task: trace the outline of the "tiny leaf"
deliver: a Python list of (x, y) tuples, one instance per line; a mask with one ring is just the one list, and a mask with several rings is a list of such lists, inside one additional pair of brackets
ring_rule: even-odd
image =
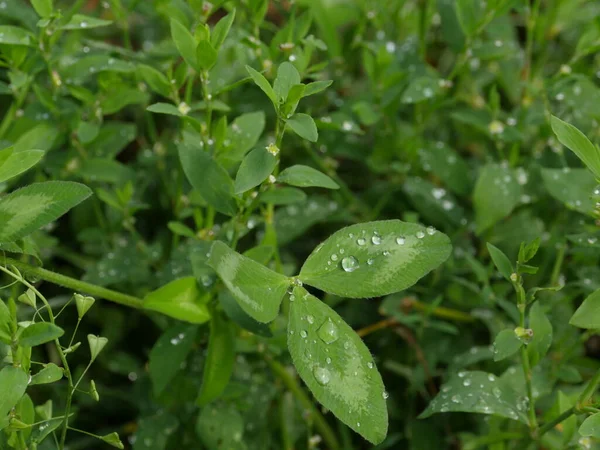
[(499, 361), (509, 357), (516, 353), (520, 348), (523, 343), (512, 329), (506, 329), (499, 332), (494, 341), (493, 347), (494, 361)]
[(311, 116), (303, 113), (297, 113), (287, 120), (287, 125), (299, 136), (312, 142), (316, 142), (318, 139), (318, 132), (314, 121)]
[(588, 296), (578, 308), (570, 319), (569, 323), (577, 327), (587, 329), (596, 329), (600, 328), (600, 288)]
[(207, 296), (200, 293), (195, 277), (185, 277), (173, 281), (146, 295), (144, 299), (144, 308), (150, 310), (156, 311), (176, 319), (199, 324), (207, 322), (210, 318), (210, 313), (207, 306)]
[(331, 189), (339, 189), (339, 185), (328, 176), (319, 171), (308, 166), (300, 165), (294, 165), (282, 171), (277, 180), (280, 182), (299, 187), (321, 187)]
[(245, 192), (257, 186), (267, 179), (277, 164), (277, 157), (263, 147), (258, 147), (247, 154), (242, 161), (236, 176), (234, 188), (235, 193), (238, 194)]
[(511, 275), (514, 271), (511, 263), (507, 256), (499, 249), (495, 246), (487, 242), (487, 247), (493, 262), (499, 272), (503, 275), (505, 279), (510, 280)]
[(551, 126), (559, 141), (568, 148), (573, 151), (594, 175), (597, 179), (600, 178), (600, 150), (590, 142), (590, 141), (582, 132), (572, 125), (554, 116), (551, 116)]

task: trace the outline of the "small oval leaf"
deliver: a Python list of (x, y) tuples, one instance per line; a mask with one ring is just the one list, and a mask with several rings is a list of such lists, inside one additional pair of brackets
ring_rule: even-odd
[(57, 339), (64, 334), (64, 330), (57, 326), (48, 322), (38, 322), (30, 325), (22, 331), (19, 337), (19, 345), (26, 347), (34, 347)]
[(175, 280), (148, 294), (144, 299), (144, 308), (150, 310), (157, 311), (174, 318), (192, 323), (200, 324), (209, 321), (211, 316), (206, 303), (207, 299), (202, 296), (198, 288), (195, 277), (187, 277)]
[(278, 177), (276, 181), (299, 187), (321, 187), (331, 189), (339, 189), (339, 185), (328, 176), (319, 171), (308, 166), (300, 165), (294, 165), (283, 170)]

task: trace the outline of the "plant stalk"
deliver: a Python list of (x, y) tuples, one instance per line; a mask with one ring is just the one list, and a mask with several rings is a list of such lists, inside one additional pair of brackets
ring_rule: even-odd
[(101, 298), (126, 306), (139, 309), (143, 308), (143, 300), (139, 298), (89, 283), (39, 267), (8, 257), (3, 257), (3, 265), (13, 265), (21, 271), (28, 273), (46, 281), (83, 293), (88, 294), (97, 298)]

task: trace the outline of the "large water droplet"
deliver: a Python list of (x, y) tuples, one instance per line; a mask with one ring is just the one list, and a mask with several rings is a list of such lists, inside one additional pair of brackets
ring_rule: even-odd
[(362, 238), (358, 238), (357, 241), (356, 241), (359, 246), (362, 246), (366, 244), (366, 240), (365, 239), (361, 237)]
[(374, 366), (375, 365), (371, 362), (367, 362), (369, 363), (367, 365), (369, 369), (372, 369)]
[(454, 395), (451, 397), (451, 401), (454, 403), (460, 403), (461, 399), (459, 395)]
[(426, 230), (428, 235), (434, 235), (436, 233), (436, 229), (434, 227), (429, 226)]
[(353, 256), (348, 256), (343, 258), (341, 263), (342, 267), (345, 272), (352, 272), (359, 268), (359, 263), (357, 259)]
[(367, 262), (368, 265), (372, 265), (374, 262), (374, 260), (372, 259), (368, 259)]
[(405, 237), (401, 236), (400, 236), (396, 238), (396, 243), (399, 245), (404, 245), (405, 243)]
[(326, 363), (329, 364), (331, 364), (332, 361), (330, 357), (327, 357), (326, 359)]
[(317, 333), (320, 339), (327, 344), (330, 344), (338, 340), (339, 336), (339, 331), (337, 327), (331, 319), (327, 319), (319, 329)]
[(419, 239), (420, 239), (424, 238), (425, 234), (421, 231), (419, 231), (416, 233), (416, 237)]
[(501, 390), (497, 387), (494, 387), (492, 390), (493, 393), (495, 397), (500, 398), (501, 394)]
[(314, 322), (314, 317), (312, 315), (308, 315), (307, 318), (307, 322), (308, 320), (309, 324), (313, 324)]
[(377, 245), (381, 244), (381, 237), (378, 235), (373, 235), (371, 239), (371, 242), (375, 245)]
[(307, 336), (307, 332), (305, 330), (301, 330), (300, 334), (302, 338), (306, 338)]
[(326, 385), (330, 382), (330, 378), (331, 378), (329, 370), (325, 368), (319, 366), (315, 366), (313, 370), (313, 374), (317, 382), (322, 385)]

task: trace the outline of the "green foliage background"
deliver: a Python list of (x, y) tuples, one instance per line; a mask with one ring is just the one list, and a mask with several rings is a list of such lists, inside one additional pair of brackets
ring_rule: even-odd
[[(382, 1), (150, 0), (0, 0), (0, 268), (0, 448), (59, 449), (69, 385), (62, 356), (68, 355), (71, 376), (82, 381), (73, 395), (67, 448), (200, 449), (533, 449), (600, 448), (600, 409), (593, 396), (597, 387), (600, 271), (598, 242), (600, 103), (600, 2), (579, 0), (396, 0)], [(334, 379), (342, 360), (368, 366), (369, 403), (356, 405), (357, 392)], [(322, 323), (335, 319), (348, 345), (298, 340), (308, 316)], [(328, 375), (306, 363), (309, 353), (326, 359), (329, 347), (338, 356)], [(46, 424), (57, 430), (43, 440)]]

